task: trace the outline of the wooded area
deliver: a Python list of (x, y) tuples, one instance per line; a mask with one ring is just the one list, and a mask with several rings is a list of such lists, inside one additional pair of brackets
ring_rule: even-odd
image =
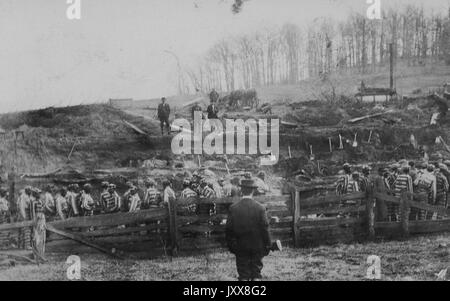
[(223, 91), (231, 91), (237, 89), (279, 84), (294, 84), (305, 79), (315, 77), (326, 78), (330, 73), (347, 71), (364, 73), (373, 73), (389, 64), (389, 44), (393, 44), (395, 60), (402, 60), (409, 66), (423, 65), (428, 63), (443, 60), (450, 65), (450, 7), (448, 13), (425, 11), (421, 6), (407, 5), (400, 9), (383, 11), (381, 20), (370, 20), (364, 15), (353, 13), (344, 21), (334, 21), (330, 19), (318, 18), (307, 29), (288, 23), (281, 27), (221, 40), (212, 47), (196, 65), (185, 67), (183, 76), (184, 92), (192, 92), (196, 89), (206, 92), (214, 88)]

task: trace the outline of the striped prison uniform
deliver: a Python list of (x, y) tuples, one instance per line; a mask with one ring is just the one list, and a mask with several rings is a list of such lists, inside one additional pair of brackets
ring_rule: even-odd
[(8, 218), (9, 212), (9, 204), (8, 200), (5, 199), (7, 198), (0, 198), (0, 224), (2, 224), (6, 223)]
[(346, 175), (341, 177), (340, 177), (336, 184), (336, 195), (342, 195), (346, 193), (347, 191), (348, 184), (351, 178), (351, 176), (350, 175)]
[[(417, 178), (414, 184), (416, 185), (416, 192), (420, 194), (425, 194), (427, 197), (428, 203), (432, 204), (436, 198), (436, 179), (435, 175), (431, 174), (428, 172), (422, 172), (424, 173), (419, 173)], [(424, 220), (427, 218), (427, 214), (426, 210), (418, 209), (413, 208), (413, 212), (417, 217), (418, 220)]]
[(113, 213), (119, 211), (120, 207), (120, 197), (115, 193), (111, 193), (108, 191), (106, 191), (101, 194), (101, 201), (103, 208), (106, 213)]
[(146, 189), (144, 197), (144, 206), (147, 208), (155, 208), (159, 207), (160, 195), (159, 191), (155, 188), (151, 187)]
[(80, 196), (80, 199), (81, 207), (83, 211), (83, 215), (86, 216), (91, 216), (95, 213), (94, 212), (95, 203), (90, 194), (83, 192), (82, 192)]
[[(181, 193), (181, 198), (184, 199), (190, 199), (188, 198), (194, 199), (198, 196), (196, 192), (189, 187), (186, 187)], [(196, 212), (197, 208), (197, 206), (195, 203), (191, 203), (186, 206), (186, 209), (190, 212)]]
[(133, 195), (130, 195), (129, 198), (129, 212), (136, 212), (140, 210), (141, 208), (141, 199), (137, 193)]
[[(407, 192), (412, 193), (413, 191), (413, 182), (411, 176), (408, 174), (400, 174), (402, 175), (398, 175), (393, 185), (394, 195), (397, 197), (401, 197), (402, 192)], [(400, 213), (399, 208), (401, 207), (397, 204), (388, 203), (388, 219), (391, 221), (399, 221), (399, 217)], [(408, 217), (409, 219), (409, 215), (408, 213)]]
[[(436, 198), (435, 205), (441, 207), (446, 208), (447, 204), (447, 193), (449, 189), (449, 184), (446, 177), (441, 173), (439, 172), (437, 173), (436, 174)], [(442, 218), (436, 214), (435, 214), (436, 218)]]

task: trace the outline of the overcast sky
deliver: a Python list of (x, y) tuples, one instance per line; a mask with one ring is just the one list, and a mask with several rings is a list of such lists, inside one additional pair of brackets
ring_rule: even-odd
[[(183, 64), (188, 64), (204, 53), (215, 42), (224, 37), (281, 25), (287, 22), (305, 25), (317, 17), (328, 16), (343, 18), (351, 11), (365, 12), (368, 6), (365, 0), (251, 0), (245, 3), (243, 11), (236, 15), (231, 13), (231, 0), (81, 0), (81, 20), (68, 20), (66, 16), (67, 0), (0, 0), (0, 112), (39, 108), (49, 106), (61, 106), (104, 101), (110, 98), (153, 98), (176, 93), (176, 59), (166, 51), (174, 52)], [(442, 11), (447, 8), (450, 0), (390, 0), (389, 5), (411, 2), (424, 3), (424, 7)], [(388, 1), (382, 0), (382, 5), (387, 6)]]

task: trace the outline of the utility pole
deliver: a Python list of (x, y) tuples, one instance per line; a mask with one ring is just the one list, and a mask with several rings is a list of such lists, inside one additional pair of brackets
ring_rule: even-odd
[(394, 50), (393, 43), (391, 43), (389, 44), (390, 58), (390, 89), (393, 90), (394, 88)]

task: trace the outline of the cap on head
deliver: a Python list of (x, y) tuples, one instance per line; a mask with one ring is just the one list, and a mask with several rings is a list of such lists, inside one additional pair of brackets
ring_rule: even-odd
[(108, 183), (110, 182), (104, 181), (101, 183), (101, 187), (104, 188), (108, 188), (110, 184)]
[(435, 169), (434, 165), (430, 164), (428, 164), (427, 167), (427, 171), (429, 172), (433, 172)]
[(83, 191), (87, 192), (85, 193), (90, 193), (92, 189), (92, 186), (88, 183), (84, 185), (83, 186)]

